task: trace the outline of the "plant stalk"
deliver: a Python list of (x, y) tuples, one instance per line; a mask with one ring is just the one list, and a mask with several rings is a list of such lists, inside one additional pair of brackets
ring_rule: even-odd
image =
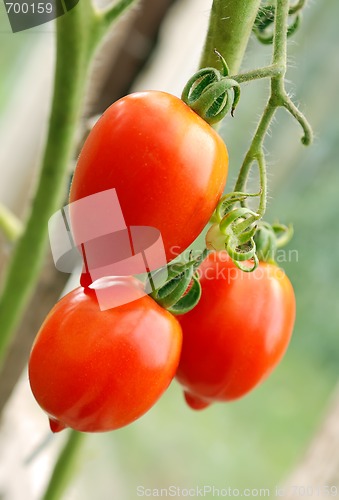
[[(261, 188), (260, 213), (260, 217), (264, 216), (266, 204), (266, 190), (267, 186), (265, 159), (263, 152), (263, 143), (273, 117), (277, 108), (281, 106), (286, 106), (287, 95), (284, 86), (284, 81), (287, 65), (287, 22), (289, 7), (289, 0), (276, 0), (276, 10), (274, 32), (272, 63), (269, 68), (279, 68), (278, 72), (271, 71), (271, 90), (270, 97), (257, 127), (249, 149), (242, 164), (234, 190), (235, 191), (243, 191), (246, 187), (246, 181), (251, 167), (254, 161), (258, 162), (260, 173)], [(262, 69), (269, 73), (267, 68)]]
[(254, 21), (260, 5), (260, 0), (214, 0), (210, 16), (208, 32), (206, 38), (202, 56), (200, 63), (200, 67), (214, 67), (222, 71), (222, 65), (218, 57), (214, 51), (215, 49), (223, 56), (227, 63), (230, 70), (230, 74), (235, 74), (239, 71), (253, 27)]
[(65, 193), (65, 180), (69, 163), (72, 153), (75, 133), (80, 114), (80, 109), (86, 80), (85, 76), (88, 65), (87, 53), (89, 36), (86, 32), (89, 22), (88, 18), (89, 10), (86, 0), (82, 0), (77, 7), (57, 20), (57, 55), (53, 98), (47, 139), (39, 182), (25, 230), (14, 250), (4, 284), (0, 305), (0, 366), (5, 356), (12, 332), (16, 328), (35, 283), (36, 278), (42, 265), (47, 237), (47, 227), (49, 218), (59, 207), (62, 197)]
[(43, 500), (60, 500), (72, 476), (73, 471), (80, 447), (86, 435), (82, 433), (74, 431), (70, 431), (69, 437), (57, 460), (49, 483), (43, 497)]
[(19, 322), (28, 300), (34, 288), (42, 264), (47, 241), (47, 228), (49, 219), (60, 206), (65, 190), (68, 168), (73, 152), (75, 135), (81, 112), (82, 103), (85, 93), (87, 73), (95, 50), (111, 24), (118, 17), (137, 0), (120, 0), (102, 14), (94, 10), (91, 0), (81, 0), (75, 8), (57, 19), (56, 50), (57, 55), (54, 82), (54, 90), (49, 125), (38, 185), (25, 229), (13, 252), (3, 285), (0, 300), (0, 368), (4, 360), (13, 333)]

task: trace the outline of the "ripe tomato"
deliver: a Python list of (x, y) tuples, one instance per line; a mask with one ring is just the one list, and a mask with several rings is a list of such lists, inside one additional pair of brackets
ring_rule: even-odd
[[(109, 107), (91, 131), (84, 145), (77, 164), (70, 192), (70, 203), (74, 201), (105, 190), (115, 188), (127, 226), (152, 226), (159, 230), (163, 238), (167, 259), (171, 260), (187, 248), (200, 233), (208, 222), (221, 195), (226, 181), (228, 162), (228, 153), (225, 145), (217, 133), (182, 101), (173, 95), (157, 91), (148, 91), (129, 95), (119, 100)], [(77, 231), (77, 220), (72, 220), (73, 231)]]
[(129, 424), (149, 410), (167, 388), (174, 376), (178, 364), (182, 340), (181, 328), (176, 319), (146, 295), (141, 296), (132, 278), (125, 278), (122, 283), (118, 280), (112, 287), (112, 294), (122, 293), (121, 287), (136, 287), (137, 299), (132, 302), (104, 311), (100, 311), (94, 291), (79, 287), (61, 299), (49, 313), (38, 334), (32, 349), (29, 364), (29, 377), (32, 390), (37, 401), (50, 418), (51, 429), (56, 432), (66, 427), (85, 432), (109, 431)]
[(268, 376), (281, 359), (288, 345), (292, 333), (295, 317), (295, 298), (291, 283), (282, 270), (274, 265), (261, 262), (253, 273), (245, 273), (237, 268), (225, 252), (211, 253), (203, 262), (199, 270), (201, 276), (202, 298), (198, 304), (192, 311), (177, 317), (183, 329), (183, 345), (177, 378), (184, 388), (187, 403), (194, 409), (201, 409), (215, 401), (227, 401), (242, 397)]

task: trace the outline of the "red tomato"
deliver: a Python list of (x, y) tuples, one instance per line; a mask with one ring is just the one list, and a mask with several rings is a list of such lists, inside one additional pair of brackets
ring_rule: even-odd
[[(167, 260), (171, 260), (186, 249), (200, 233), (208, 222), (221, 195), (226, 181), (228, 162), (228, 153), (225, 145), (217, 133), (182, 101), (173, 95), (156, 91), (148, 91), (129, 95), (119, 100), (109, 107), (91, 131), (84, 145), (77, 164), (70, 192), (70, 203), (74, 201), (105, 190), (115, 188), (127, 226), (152, 226), (160, 231), (164, 242)], [(75, 233), (77, 228), (77, 221), (73, 219), (72, 223)]]
[[(49, 313), (39, 332), (32, 349), (29, 364), (29, 377), (32, 390), (37, 401), (50, 418), (51, 429), (55, 432), (66, 427), (85, 432), (109, 431), (129, 424), (149, 410), (169, 385), (175, 373), (178, 364), (182, 340), (181, 328), (176, 319), (152, 300), (149, 296), (143, 296), (132, 302), (104, 311), (100, 311), (94, 291), (79, 287), (60, 300)], [(135, 287), (133, 279), (125, 279), (125, 286)], [(112, 293), (119, 293), (119, 287), (112, 286)]]
[(267, 377), (280, 360), (287, 348), (293, 329), (295, 317), (295, 299), (292, 285), (283, 271), (275, 265), (261, 262), (253, 273), (245, 273), (237, 268), (224, 251), (209, 255), (200, 266), (202, 297), (199, 303), (192, 311), (177, 317), (183, 329), (183, 345), (177, 378), (184, 388), (187, 403), (194, 409), (204, 408), (214, 401), (228, 401), (242, 397)]

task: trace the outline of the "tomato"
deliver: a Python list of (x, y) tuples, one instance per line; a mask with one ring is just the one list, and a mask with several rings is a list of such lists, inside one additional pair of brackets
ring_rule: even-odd
[(229, 401), (242, 397), (266, 378), (281, 359), (287, 348), (293, 329), (295, 317), (295, 299), (292, 285), (283, 271), (275, 265), (261, 262), (253, 273), (245, 273), (237, 268), (225, 252), (211, 253), (203, 262), (199, 270), (201, 276), (202, 296), (199, 303), (192, 311), (177, 317), (183, 329), (183, 348), (176, 377), (183, 386), (187, 403), (194, 409), (203, 408), (216, 401)]
[(167, 388), (175, 374), (181, 349), (182, 337), (180, 325), (175, 318), (146, 295), (141, 296), (133, 278), (124, 278), (111, 287), (111, 294), (122, 294), (122, 287), (135, 287), (137, 299), (132, 302), (104, 311), (100, 311), (94, 290), (77, 288), (61, 299), (50, 312), (37, 335), (29, 360), (29, 378), (32, 391), (38, 403), (49, 416), (51, 429), (56, 432), (66, 427), (85, 432), (109, 431), (129, 424), (149, 410)]
[[(226, 181), (228, 162), (228, 153), (225, 145), (217, 133), (182, 101), (178, 98), (167, 93), (156, 91), (148, 91), (131, 94), (119, 100), (109, 107), (91, 131), (82, 149), (75, 171), (70, 193), (70, 203), (105, 190), (115, 188), (127, 226), (151, 226), (159, 230), (162, 236), (168, 262), (180, 254), (193, 242), (208, 222), (221, 195)], [(81, 222), (73, 219), (72, 224), (74, 233)]]

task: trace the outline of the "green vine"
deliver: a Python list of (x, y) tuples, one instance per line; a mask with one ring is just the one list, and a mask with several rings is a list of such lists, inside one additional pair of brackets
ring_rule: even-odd
[[(47, 230), (49, 217), (58, 209), (65, 191), (68, 166), (73, 153), (75, 133), (80, 116), (82, 103), (86, 87), (87, 74), (95, 51), (110, 26), (136, 0), (121, 0), (110, 8), (103, 12), (98, 12), (94, 9), (90, 0), (81, 0), (78, 5), (69, 12), (57, 19), (57, 34), (56, 38), (57, 52), (54, 85), (54, 92), (46, 144), (39, 181), (26, 226), (14, 249), (2, 289), (0, 301), (0, 367), (3, 362), (12, 337), (36, 283), (42, 264), (47, 241)], [(3, 220), (2, 227), (6, 225)]]
[[(240, 81), (246, 81), (260, 77), (267, 77), (271, 78), (271, 90), (269, 99), (261, 119), (260, 120), (249, 149), (246, 155), (239, 174), (234, 190), (237, 191), (244, 189), (249, 169), (254, 161), (258, 161), (259, 157), (264, 164), (263, 142), (274, 115), (276, 111), (279, 107), (283, 107), (292, 114), (302, 127), (304, 134), (302, 138), (302, 142), (305, 146), (311, 144), (313, 137), (312, 130), (305, 117), (292, 102), (285, 89), (284, 80), (287, 67), (287, 19), (289, 8), (289, 4), (288, 0), (277, 0), (274, 32), (273, 55), (272, 65), (267, 68), (262, 68), (259, 73), (253, 72), (249, 74), (240, 75)], [(273, 68), (276, 70), (276, 74), (272, 73)], [(239, 81), (236, 76), (232, 79)], [(265, 170), (265, 163), (261, 168)]]
[(215, 50), (222, 55), (227, 62), (231, 74), (237, 73), (241, 65), (260, 5), (260, 0), (214, 0), (212, 6), (210, 16), (208, 32), (207, 33), (200, 63), (200, 68), (211, 67), (222, 70), (222, 63)]
[[(291, 12), (288, 0), (276, 0), (274, 12), (273, 53), (272, 64), (266, 67), (229, 77), (235, 81), (241, 83), (261, 78), (269, 78), (271, 81), (269, 98), (241, 167), (234, 189), (234, 192), (226, 196), (230, 197), (242, 192), (241, 198), (233, 197), (232, 203), (227, 204), (226, 210), (220, 214), (220, 208), (225, 205), (223, 197), (218, 206), (219, 216), (213, 218), (214, 224), (207, 234), (207, 247), (215, 249), (226, 249), (234, 261), (242, 270), (249, 271), (254, 270), (258, 262), (256, 254), (256, 244), (254, 236), (258, 223), (264, 215), (266, 210), (267, 188), (267, 178), (265, 156), (263, 146), (265, 138), (273, 118), (278, 108), (283, 107), (296, 119), (301, 126), (303, 131), (302, 144), (307, 145), (311, 144), (313, 137), (312, 130), (305, 117), (292, 101), (285, 90), (285, 75), (287, 67), (287, 46), (288, 28), (287, 19)], [(246, 183), (250, 169), (255, 162), (258, 166), (260, 181), (259, 205), (256, 213), (246, 208)], [(253, 258), (253, 266), (249, 267), (245, 266), (241, 263), (245, 258)], [(299, 10), (306, 2), (300, 2), (292, 8)], [(233, 208), (238, 201), (241, 205), (242, 209)]]

